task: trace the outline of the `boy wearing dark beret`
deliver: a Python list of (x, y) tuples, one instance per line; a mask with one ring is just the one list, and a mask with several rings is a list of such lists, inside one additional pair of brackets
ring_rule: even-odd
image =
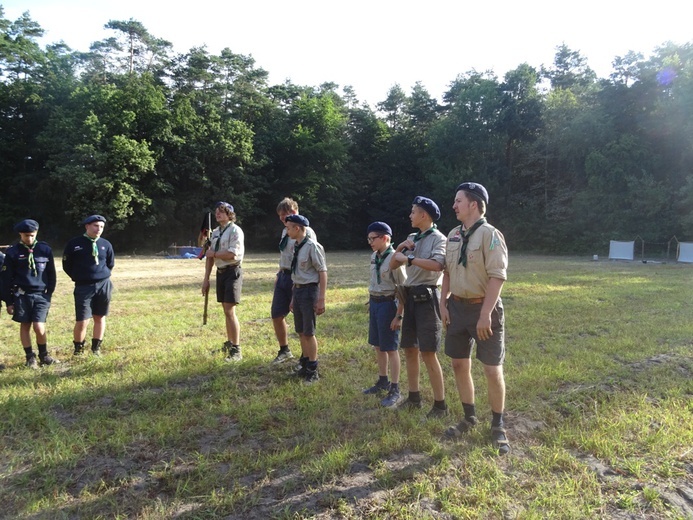
[[(391, 263), (395, 253), (391, 243), (392, 230), (389, 225), (383, 222), (372, 222), (367, 229), (367, 240), (373, 251), (370, 264), (369, 303), (369, 325), (368, 342), (375, 348), (379, 377), (375, 385), (364, 390), (365, 395), (388, 393), (381, 401), (381, 405), (387, 407), (395, 406), (400, 400), (399, 380), (401, 367), (399, 353), (399, 333), (404, 311), (404, 301), (397, 293), (404, 283), (406, 275), (402, 267), (392, 270)], [(391, 376), (388, 381), (388, 367)]]
[[(8, 249), (2, 269), (2, 297), (6, 304), (8, 314), (12, 315), (13, 321), (20, 323), (20, 340), (25, 352), (27, 367), (34, 369), (41, 365), (60, 363), (47, 352), (47, 344), (46, 321), (51, 303), (51, 298), (56, 286), (56, 270), (52, 251), (46, 242), (36, 240), (39, 224), (34, 220), (28, 219), (20, 222), (14, 227), (14, 231), (19, 233), (20, 241)], [(32, 347), (31, 334), (32, 328), (35, 335), (38, 349), (38, 361)]]
[(81, 355), (84, 350), (88, 324), (91, 319), (94, 321), (91, 348), (93, 355), (100, 355), (102, 342), (105, 334), (106, 318), (108, 314), (113, 286), (110, 277), (115, 262), (113, 248), (110, 242), (101, 237), (106, 221), (102, 215), (91, 215), (82, 222), (85, 228), (85, 233), (70, 240), (65, 247), (62, 262), (63, 270), (75, 283), (74, 295), (76, 320), (73, 332), (74, 355)]
[(407, 279), (405, 283), (407, 297), (402, 328), (401, 344), (404, 349), (409, 389), (408, 399), (402, 403), (401, 408), (408, 409), (422, 408), (419, 386), (420, 365), (419, 354), (427, 370), (433, 392), (434, 402), (432, 409), (427, 413), (427, 418), (442, 418), (449, 414), (445, 399), (443, 372), (437, 356), (442, 338), (442, 325), (439, 307), (439, 282), (445, 262), (446, 237), (437, 228), (435, 223), (440, 217), (440, 211), (436, 203), (427, 197), (418, 196), (413, 200), (410, 216), (412, 227), (418, 230), (397, 246), (391, 265), (393, 269), (406, 264)]
[(298, 214), (286, 216), (285, 223), (288, 236), (295, 241), (291, 267), (293, 286), (293, 293), (290, 308), (294, 315), (295, 330), (299, 335), (302, 353), (299, 362), (299, 367), (296, 372), (298, 376), (303, 378), (305, 383), (310, 384), (319, 380), (318, 367), (318, 344), (315, 336), (316, 324), (316, 316), (323, 314), (325, 310), (325, 301), (327, 281), (327, 268), (324, 250), (321, 244), (310, 238), (307, 233), (310, 224), (307, 218)]

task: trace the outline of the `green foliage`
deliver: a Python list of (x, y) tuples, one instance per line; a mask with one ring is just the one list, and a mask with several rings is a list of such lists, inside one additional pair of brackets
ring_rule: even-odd
[(552, 64), (537, 69), (524, 62), (500, 80), (493, 71), (459, 73), (439, 102), (417, 81), (409, 91), (395, 84), (374, 107), (359, 103), (355, 89), (326, 82), (318, 86), (268, 85), (268, 73), (251, 57), (225, 48), (217, 55), (200, 46), (176, 55), (170, 43), (153, 35), (137, 20), (111, 20), (104, 26), (113, 34), (80, 52), (59, 43), (40, 47), (43, 29), (26, 13), (13, 22), (0, 13), (0, 181), (5, 189), (0, 205), (0, 235), (9, 240), (11, 224), (27, 215), (48, 222), (42, 229), (55, 238), (66, 238), (85, 211), (102, 211), (111, 219), (117, 246), (160, 250), (172, 242), (195, 241), (199, 219), (219, 199), (231, 200), (255, 248), (275, 247), (275, 203), (287, 195), (298, 200), (328, 248), (362, 247), (365, 226), (373, 220), (386, 220), (400, 240), (410, 230), (408, 214), (414, 195), (431, 196), (444, 210), (439, 226), (445, 231), (458, 224), (449, 208), (454, 187), (465, 179), (484, 183), (492, 196), (487, 216), (504, 232), (512, 248), (559, 252), (590, 252), (610, 239), (639, 237), (662, 244), (673, 236), (690, 241), (693, 218), (693, 45), (666, 43), (646, 58), (635, 50), (614, 58), (612, 75), (599, 80), (581, 53), (559, 44)]

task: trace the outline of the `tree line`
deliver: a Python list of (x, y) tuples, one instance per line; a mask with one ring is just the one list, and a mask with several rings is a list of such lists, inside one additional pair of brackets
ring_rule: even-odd
[(614, 58), (610, 77), (599, 79), (580, 52), (560, 44), (551, 65), (536, 68), (524, 62), (500, 78), (492, 71), (467, 71), (454, 78), (439, 102), (418, 82), (408, 92), (396, 84), (374, 108), (359, 100), (353, 88), (328, 82), (315, 86), (268, 83), (268, 74), (250, 57), (224, 49), (217, 56), (201, 46), (176, 54), (171, 43), (154, 36), (137, 20), (107, 22), (112, 35), (80, 52), (60, 43), (39, 45), (44, 30), (26, 13), (14, 21), (7, 20), (0, 5), (0, 242), (13, 241), (12, 224), (28, 216), (41, 222), (41, 237), (61, 242), (79, 230), (78, 223), (86, 215), (99, 212), (108, 218), (108, 237), (120, 250), (159, 251), (173, 242), (186, 244), (197, 237), (203, 216), (219, 199), (233, 203), (251, 249), (274, 248), (278, 233), (275, 204), (286, 195), (296, 199), (328, 249), (364, 248), (367, 223), (384, 219), (401, 239), (410, 231), (408, 216), (414, 195), (426, 195), (438, 202), (444, 214), (438, 226), (445, 232), (457, 224), (451, 208), (455, 185), (470, 180), (485, 184), (491, 196), (488, 217), (504, 233), (511, 250), (560, 253), (602, 251), (611, 239), (630, 240), (639, 235), (647, 242), (666, 242), (672, 236), (693, 240), (693, 46), (665, 43), (646, 58), (635, 50)]

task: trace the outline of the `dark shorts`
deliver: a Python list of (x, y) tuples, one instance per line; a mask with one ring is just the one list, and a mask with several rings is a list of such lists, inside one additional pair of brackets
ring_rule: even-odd
[(371, 298), (369, 304), (369, 331), (368, 340), (369, 344), (379, 348), (382, 351), (394, 351), (398, 349), (399, 339), (399, 330), (391, 330), (391, 324), (396, 315), (397, 309), (397, 305), (395, 301), (385, 301), (379, 302), (375, 301)]
[(293, 289), (293, 302), (294, 324), (296, 333), (311, 336), (315, 335), (316, 327), (316, 316), (314, 308), (318, 298), (319, 292), (319, 286), (317, 284)]
[(85, 321), (95, 316), (106, 316), (108, 315), (113, 286), (109, 278), (90, 284), (80, 285), (76, 285), (73, 292), (75, 303), (75, 307), (76, 321)]
[(271, 309), (271, 318), (273, 319), (287, 316), (290, 311), (289, 307), (291, 302), (293, 288), (293, 284), (290, 272), (286, 272), (282, 270), (277, 275), (274, 291)]
[(47, 319), (48, 314), (51, 304), (50, 297), (42, 293), (27, 293), (19, 295), (15, 295), (14, 300), (14, 312), (11, 320), (20, 323), (45, 323)]
[(402, 348), (418, 347), (421, 352), (437, 352), (440, 348), (442, 337), (442, 323), (439, 306), (439, 289), (430, 286), (430, 299), (423, 302), (414, 302), (414, 293), (424, 293), (426, 286), (407, 287), (407, 299), (405, 305), (405, 311), (402, 326), (401, 344)]
[(222, 303), (231, 303), (236, 304), (240, 303), (241, 299), (243, 276), (241, 266), (230, 266), (222, 270), (217, 269), (216, 282), (217, 302)]
[(448, 308), (450, 319), (445, 340), (445, 352), (449, 357), (457, 359), (471, 358), (471, 350), (476, 342), (476, 356), (484, 365), (498, 366), (503, 364), (505, 355), (504, 332), (504, 310), (500, 298), (491, 314), (492, 323), (491, 327), (493, 334), (488, 340), (482, 341), (478, 339), (476, 329), (482, 305), (478, 304), (468, 304), (449, 298), (448, 303)]

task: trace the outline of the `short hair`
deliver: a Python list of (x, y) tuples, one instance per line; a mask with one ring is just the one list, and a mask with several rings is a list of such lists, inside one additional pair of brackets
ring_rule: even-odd
[(482, 197), (472, 192), (464, 190), (461, 190), (468, 199), (468, 200), (476, 202), (481, 215), (483, 216), (486, 211), (486, 204)]
[(278, 214), (283, 212), (288, 213), (293, 213), (291, 212), (299, 213), (299, 208), (298, 203), (291, 198), (287, 197), (283, 198), (278, 205), (276, 210)]

